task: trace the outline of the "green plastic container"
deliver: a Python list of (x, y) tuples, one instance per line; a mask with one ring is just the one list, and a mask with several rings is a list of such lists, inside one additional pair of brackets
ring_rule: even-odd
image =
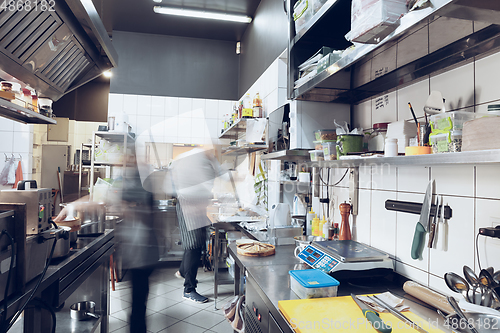
[(356, 152), (363, 152), (363, 134), (344, 134), (337, 137), (337, 159), (340, 159), (340, 155), (341, 156), (347, 155), (347, 153)]

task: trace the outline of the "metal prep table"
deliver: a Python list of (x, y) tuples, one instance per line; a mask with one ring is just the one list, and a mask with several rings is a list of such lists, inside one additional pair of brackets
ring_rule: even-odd
[[(298, 260), (293, 254), (293, 245), (276, 246), (276, 255), (267, 257), (258, 258), (241, 256), (237, 254), (235, 245), (231, 244), (228, 250), (246, 278), (246, 295), (245, 324), (247, 333), (261, 332), (292, 333), (293, 330), (288, 322), (279, 311), (278, 302), (282, 300), (298, 299), (297, 295), (290, 289), (289, 270), (302, 269), (297, 267)], [(340, 285), (338, 291), (338, 296), (347, 296), (351, 294), (381, 293), (389, 290), (396, 295), (407, 297), (406, 303), (410, 306), (411, 311), (424, 318), (439, 319), (440, 329), (446, 332), (452, 332), (443, 326), (443, 321), (436, 312), (415, 302), (410, 301), (414, 298), (404, 293), (402, 286), (408, 279), (394, 272), (385, 278), (373, 280), (373, 284), (368, 287), (364, 286), (359, 286), (347, 279), (340, 279)], [(254, 306), (261, 316), (259, 321), (253, 310)], [(241, 283), (234, 288), (241, 294)]]
[[(55, 308), (60, 308), (56, 313), (56, 332), (89, 333), (96, 332), (107, 333), (109, 329), (109, 258), (114, 250), (114, 230), (106, 229), (103, 234), (91, 236), (80, 236), (75, 246), (66, 257), (53, 259), (35, 296), (41, 298), (47, 303)], [(42, 321), (42, 310), (36, 309), (25, 310), (24, 320), (15, 324), (9, 332), (40, 333), (49, 331), (46, 320)], [(69, 306), (75, 302), (92, 299), (96, 304), (96, 313), (100, 314), (100, 318), (81, 321), (70, 319)], [(28, 284), (23, 295), (15, 295), (8, 299), (7, 317), (11, 318), (24, 303), (35, 286), (38, 277)]]

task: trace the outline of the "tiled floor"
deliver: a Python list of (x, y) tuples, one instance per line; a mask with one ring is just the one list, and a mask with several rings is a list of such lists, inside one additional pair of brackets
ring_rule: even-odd
[[(182, 298), (183, 280), (177, 278), (173, 275), (178, 269), (169, 267), (155, 270), (150, 279), (150, 291), (147, 306), (147, 328), (149, 332), (174, 333), (180, 332), (199, 333), (206, 332), (229, 333), (233, 331), (229, 323), (224, 317), (221, 310), (214, 310), (213, 288), (214, 284), (213, 272), (204, 272), (202, 268), (199, 269), (197, 278), (199, 282), (197, 289), (198, 293), (210, 298), (209, 302), (202, 304), (198, 304)], [(123, 281), (116, 284), (116, 291), (111, 291), (110, 303), (109, 332), (118, 333), (130, 333), (129, 322), (131, 303), (131, 284), (126, 274)], [(219, 295), (216, 306), (220, 309), (233, 295), (233, 286), (229, 285), (219, 286)]]

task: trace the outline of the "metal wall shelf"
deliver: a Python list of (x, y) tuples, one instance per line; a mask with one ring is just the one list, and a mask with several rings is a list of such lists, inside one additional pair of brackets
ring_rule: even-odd
[(294, 83), (297, 78), (296, 67), (315, 53), (320, 47), (325, 46), (341, 49), (344, 31), (333, 39), (320, 28), (325, 22), (333, 21), (337, 14), (337, 9), (346, 11), (343, 5), (344, 0), (329, 0), (324, 6), (329, 5), (329, 8), (321, 9), (297, 35), (293, 35), (292, 20), (290, 29), (289, 46), (288, 92), (289, 98), (303, 100), (345, 103), (353, 104), (403, 85), (408, 85), (424, 77), (461, 64), (478, 56), (487, 54), (500, 48), (500, 26), (493, 25), (447, 44), (435, 51), (403, 65), (397, 65), (396, 68), (380, 75), (371, 75), (367, 82), (360, 85), (349, 82), (360, 70), (360, 64), (402, 40), (423, 23), (427, 23), (439, 16), (464, 19), (496, 24), (500, 22), (498, 11), (485, 8), (481, 11), (472, 1), (464, 5), (457, 0), (433, 0), (433, 7), (413, 11), (401, 17), (399, 27), (386, 38), (377, 45), (369, 44), (359, 45), (350, 53), (299, 87), (295, 88)]
[(247, 118), (239, 118), (233, 125), (232, 125), (220, 134), (219, 137), (220, 139), (227, 138), (232, 138), (237, 139), (240, 132), (246, 131), (246, 124)]
[(309, 154), (308, 150), (282, 150), (284, 151), (271, 152), (273, 153), (266, 154), (261, 156), (261, 160), (272, 160), (293, 161), (308, 161), (310, 157), (309, 158)]
[(340, 168), (347, 168), (369, 166), (423, 166), (469, 164), (469, 165), (495, 163), (500, 163), (500, 149), (488, 150), (435, 154), (421, 155), (389, 157), (364, 157), (348, 159), (344, 159), (331, 161), (305, 162), (306, 166), (315, 167)]
[(256, 152), (259, 151), (263, 151), (268, 149), (268, 146), (264, 144), (260, 145), (247, 145), (240, 147), (230, 146), (224, 149), (222, 153), (222, 155), (227, 156), (234, 156), (239, 155)]
[(24, 123), (37, 124), (57, 124), (57, 120), (42, 115), (36, 112), (20, 106), (4, 99), (0, 98), (0, 116), (16, 121)]

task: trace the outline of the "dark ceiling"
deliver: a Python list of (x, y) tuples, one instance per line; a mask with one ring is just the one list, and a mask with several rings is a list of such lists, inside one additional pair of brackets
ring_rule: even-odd
[(248, 25), (244, 23), (238, 23), (226, 22), (204, 19), (197, 19), (158, 14), (153, 12), (154, 5), (169, 6), (179, 8), (196, 9), (210, 11), (223, 12), (237, 14), (244, 14), (253, 17), (261, 0), (164, 0), (160, 3), (156, 3), (152, 0), (113, 0), (113, 6), (106, 6), (112, 12), (105, 15), (112, 21), (111, 25), (113, 30), (154, 34), (159, 34), (188, 37), (210, 39), (233, 41), (239, 41)]

